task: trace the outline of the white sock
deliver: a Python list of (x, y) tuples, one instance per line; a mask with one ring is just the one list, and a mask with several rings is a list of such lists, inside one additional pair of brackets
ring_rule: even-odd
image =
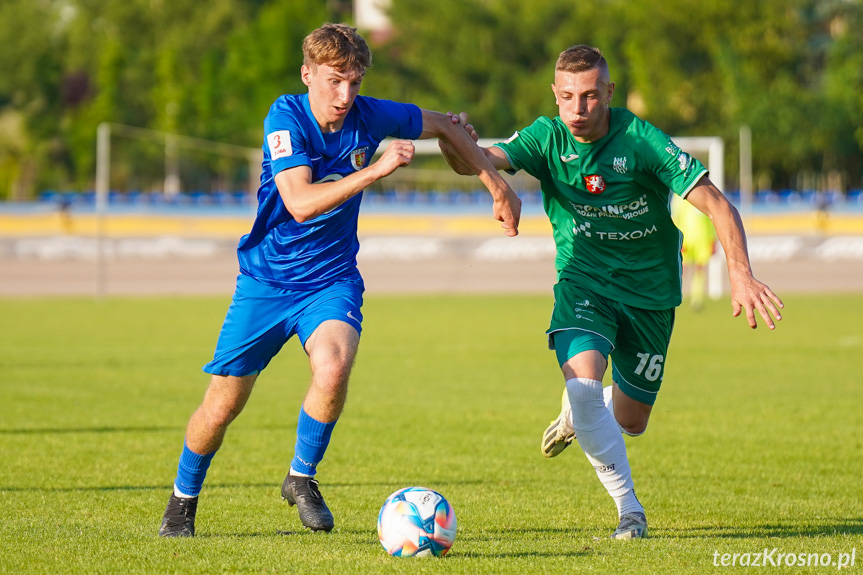
[(303, 473), (297, 471), (292, 467), (291, 466), (289, 473), (290, 476), (305, 477), (311, 477), (311, 475)]
[(613, 396), (613, 384), (603, 388), (603, 400), (606, 408), (615, 420), (616, 423), (616, 418), (614, 413)]
[(572, 421), (577, 439), (591, 465), (595, 468), (599, 479), (617, 506), (619, 515), (632, 512), (645, 512), (634, 493), (634, 487), (624, 441), (618, 425), (604, 402), (604, 394), (601, 381), (585, 378), (573, 378), (565, 381), (572, 408)]
[(173, 491), (176, 497), (184, 499), (190, 499), (194, 497), (196, 496), (194, 496), (188, 495), (181, 492), (180, 492), (175, 483)]
[(617, 506), (619, 518), (628, 513), (638, 512), (644, 514), (644, 508), (636, 496), (634, 489), (628, 492), (622, 498), (615, 498), (615, 502)]

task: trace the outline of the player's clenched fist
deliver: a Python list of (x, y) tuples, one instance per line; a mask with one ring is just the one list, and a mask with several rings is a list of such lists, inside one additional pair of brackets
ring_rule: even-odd
[(389, 145), (384, 152), (382, 156), (375, 164), (381, 171), (381, 178), (390, 174), (400, 167), (410, 165), (415, 153), (415, 148), (412, 142), (407, 140), (394, 140)]

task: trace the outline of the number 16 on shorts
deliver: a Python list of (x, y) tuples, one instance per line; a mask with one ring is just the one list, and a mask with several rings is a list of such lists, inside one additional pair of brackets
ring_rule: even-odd
[(635, 374), (639, 375), (652, 382), (657, 380), (661, 376), (663, 364), (665, 358), (661, 355), (651, 355), (648, 353), (639, 353), (636, 354), (640, 361), (639, 362), (635, 369)]

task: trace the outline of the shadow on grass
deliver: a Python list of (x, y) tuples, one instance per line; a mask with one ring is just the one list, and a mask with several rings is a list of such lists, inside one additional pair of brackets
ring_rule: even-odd
[(462, 558), (471, 559), (495, 559), (518, 558), (567, 558), (584, 557), (592, 555), (591, 551), (540, 551), (486, 552), (462, 552), (455, 551), (447, 555), (452, 559), (458, 559)]
[[(150, 490), (163, 491), (169, 491), (173, 486), (169, 483), (158, 485), (130, 485), (108, 486), (103, 485), (62, 487), (20, 486), (6, 486), (0, 485), (0, 492), (75, 492), (146, 491)], [(225, 489), (229, 490), (238, 489), (256, 489), (263, 488), (277, 490), (282, 486), (280, 482), (262, 483), (206, 483), (207, 491)], [(337, 489), (363, 487), (384, 487), (390, 489), (396, 489), (396, 484), (390, 481), (382, 481), (380, 482), (338, 482), (321, 484), (327, 488)], [(435, 482), (435, 485), (479, 485), (487, 482), (478, 479), (463, 481), (445, 481)]]
[[(159, 491), (170, 492), (172, 487), (169, 483), (158, 485), (134, 485), (112, 486), (85, 486), (63, 487), (30, 487), (0, 486), (0, 492), (8, 491), (13, 492), (90, 492), (102, 491), (104, 492), (117, 491)], [(207, 488), (224, 488), (228, 489), (241, 488), (275, 488), (279, 486), (272, 483), (237, 483), (233, 484), (219, 484), (207, 485)]]
[[(379, 546), (376, 529), (343, 528), (337, 525), (332, 532), (314, 532), (304, 527), (300, 527), (294, 530), (284, 529), (278, 529), (266, 532), (250, 532), (246, 533), (214, 531), (206, 532), (197, 531), (195, 538), (224, 539), (266, 538), (283, 537), (301, 538), (305, 540), (313, 540), (318, 537), (322, 542), (328, 538), (336, 538), (340, 536), (359, 537), (355, 544), (367, 546)], [(339, 539), (340, 543), (345, 543), (344, 539)]]
[(123, 427), (108, 426), (100, 427), (62, 428), (31, 428), (9, 429), (0, 429), (0, 435), (14, 435), (67, 434), (90, 433), (126, 433), (178, 431), (182, 432), (186, 427), (179, 425), (177, 426), (157, 426)]
[[(217, 539), (234, 539), (287, 537), (308, 540), (334, 538), (342, 545), (346, 542), (339, 536), (356, 536), (360, 539), (352, 543), (363, 547), (380, 548), (375, 529), (344, 529), (337, 527), (332, 533), (314, 532), (307, 529), (291, 530), (277, 530), (273, 532), (233, 533), (220, 533), (216, 532), (196, 534), (196, 538)], [(452, 551), (442, 560), (498, 559), (569, 558), (590, 556), (595, 552), (591, 547), (586, 546), (579, 549), (543, 550), (530, 549), (503, 551)], [(500, 534), (529, 533), (548, 536), (558, 534), (571, 535), (573, 531), (569, 529), (538, 529), (499, 530)], [(487, 541), (485, 537), (460, 536), (456, 543)]]
[[(167, 431), (176, 432), (184, 432), (186, 428), (186, 423), (180, 425), (170, 426), (111, 426), (89, 427), (57, 428), (14, 428), (0, 429), (0, 435), (22, 435), (95, 433), (110, 433), (163, 432)], [(243, 425), (236, 428), (245, 431), (287, 431), (293, 433), (296, 429), (295, 425), (265, 425)]]
[[(530, 540), (529, 544), (534, 545), (541, 539), (561, 537), (573, 539), (579, 530), (568, 527), (559, 528), (541, 527), (533, 528), (513, 528), (485, 529), (475, 534), (463, 534), (458, 537), (458, 543), (469, 543), (486, 548), (502, 541), (511, 541), (514, 536), (517, 540), (522, 536), (527, 536)], [(491, 549), (484, 551), (455, 551), (449, 554), (450, 558), (483, 559), (529, 558), (572, 558), (593, 555), (593, 549), (589, 546), (580, 546), (580, 548), (562, 548), (543, 550), (530, 549), (502, 551)]]
[[(295, 531), (283, 530), (276, 530), (271, 532), (234, 533), (214, 532), (209, 532), (201, 533), (200, 531), (195, 534), (195, 539), (236, 539), (259, 538), (270, 538), (286, 536), (297, 537), (305, 537), (313, 535), (317, 535), (310, 532), (306, 533), (300, 530)], [(323, 536), (327, 536), (325, 533)]]
[(739, 527), (721, 526), (709, 526), (675, 529), (657, 529), (653, 531), (654, 535), (659, 538), (736, 539), (770, 538), (789, 538), (846, 535), (863, 535), (863, 518), (837, 518), (837, 520), (810, 525), (790, 524), (769, 524)]

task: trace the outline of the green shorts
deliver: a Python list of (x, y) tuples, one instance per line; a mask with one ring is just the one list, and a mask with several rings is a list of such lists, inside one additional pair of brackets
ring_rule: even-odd
[(562, 278), (554, 287), (555, 305), (548, 331), (549, 348), (555, 350), (560, 365), (582, 351), (597, 350), (612, 361), (612, 377), (622, 392), (633, 399), (653, 406), (660, 388), (664, 372), (665, 361), (674, 323), (675, 309), (649, 310), (632, 307), (601, 296)]

